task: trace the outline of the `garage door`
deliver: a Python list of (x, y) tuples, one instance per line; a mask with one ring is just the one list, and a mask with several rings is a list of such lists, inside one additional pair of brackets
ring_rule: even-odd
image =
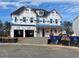
[(34, 30), (25, 30), (25, 37), (34, 37)]
[(14, 37), (23, 37), (23, 30), (14, 30)]

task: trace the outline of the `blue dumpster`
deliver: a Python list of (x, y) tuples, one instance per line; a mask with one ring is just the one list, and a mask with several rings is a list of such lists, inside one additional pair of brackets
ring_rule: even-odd
[(51, 44), (58, 44), (58, 42), (59, 36), (52, 36), (50, 37), (51, 41)]
[(70, 40), (70, 41), (61, 41), (61, 37), (63, 36), (50, 36), (50, 40), (47, 40), (51, 43), (49, 44), (61, 44), (61, 42), (63, 42), (63, 45), (69, 45), (70, 43), (70, 46), (79, 46), (79, 36), (69, 36)]

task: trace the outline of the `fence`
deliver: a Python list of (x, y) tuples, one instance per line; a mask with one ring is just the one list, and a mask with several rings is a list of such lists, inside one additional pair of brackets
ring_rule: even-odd
[[(69, 36), (70, 41), (69, 39), (69, 41), (62, 41), (66, 44), (65, 45), (75, 46), (79, 46), (79, 36)], [(61, 37), (63, 36), (50, 36), (50, 39), (48, 39), (48, 44), (62, 44)]]

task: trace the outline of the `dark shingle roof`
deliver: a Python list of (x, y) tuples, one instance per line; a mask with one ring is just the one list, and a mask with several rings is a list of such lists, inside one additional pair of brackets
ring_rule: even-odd
[(17, 15), (23, 11), (23, 10), (27, 8), (23, 6), (11, 13), (11, 15), (16, 15), (17, 13)]
[(59, 14), (56, 9), (54, 9), (50, 11), (48, 15), (52, 12), (54, 11), (59, 15), (60, 15), (61, 19), (63, 17)]
[[(60, 14), (54, 9), (49, 12), (43, 9), (41, 9), (31, 8), (33, 12), (34, 11), (36, 13), (37, 17), (45, 17), (55, 10), (56, 12), (56, 13)], [(28, 9), (24, 6), (21, 7), (10, 14), (13, 15), (19, 15), (25, 8), (26, 10)], [(44, 11), (44, 14), (41, 16), (38, 15), (36, 11), (38, 10), (40, 11)]]
[[(37, 9), (33, 8), (34, 11), (37, 15), (37, 17), (46, 17), (47, 16), (49, 12), (43, 9)], [(44, 11), (44, 15), (40, 16), (38, 15), (36, 11), (38, 10), (40, 11)]]

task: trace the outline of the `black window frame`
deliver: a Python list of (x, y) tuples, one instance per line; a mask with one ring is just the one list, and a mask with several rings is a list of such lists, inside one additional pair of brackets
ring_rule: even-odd
[(22, 21), (22, 19), (19, 20)]
[(62, 21), (59, 22), (62, 23)]
[(23, 22), (26, 22), (26, 17), (23, 17)]
[(53, 30), (56, 32), (54, 33), (57, 33), (57, 29)]
[(33, 17), (31, 17), (30, 20), (31, 23), (35, 22), (33, 21)]
[(52, 20), (53, 19), (50, 19), (50, 23), (53, 23)]
[(38, 17), (37, 19), (37, 23), (41, 22), (40, 21)]
[(57, 24), (58, 23), (58, 19), (55, 19), (55, 23)]
[(18, 20), (16, 16), (15, 18), (15, 22), (19, 21)]
[(43, 19), (43, 23), (45, 23), (45, 19)]

